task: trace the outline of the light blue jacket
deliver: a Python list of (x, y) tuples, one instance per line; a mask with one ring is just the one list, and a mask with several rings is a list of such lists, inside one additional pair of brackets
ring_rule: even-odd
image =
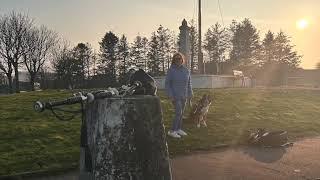
[(171, 98), (191, 98), (193, 95), (192, 87), (191, 82), (191, 78), (189, 70), (184, 66), (180, 66), (180, 67), (174, 64), (172, 64), (167, 73), (167, 75), (165, 81), (165, 87), (167, 95)]

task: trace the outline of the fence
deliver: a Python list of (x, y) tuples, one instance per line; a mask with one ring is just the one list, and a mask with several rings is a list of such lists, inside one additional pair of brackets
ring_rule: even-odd
[[(242, 78), (238, 78), (234, 76), (228, 75), (192, 75), (192, 88), (221, 88), (232, 87), (250, 87), (254, 84), (250, 78), (246, 77)], [(78, 85), (71, 88), (99, 88), (112, 87), (116, 87), (120, 85), (119, 83), (111, 83), (109, 79), (106, 76), (102, 77), (87, 80), (82, 83), (78, 83)], [(40, 83), (40, 89), (66, 89), (70, 88), (65, 80), (41, 80)], [(165, 85), (165, 76), (161, 76), (159, 77), (154, 77), (157, 84), (158, 89), (164, 89)], [(20, 90), (30, 90), (31, 88), (29, 83), (20, 83)], [(4, 90), (5, 88), (4, 86), (0, 89)]]
[[(192, 87), (195, 88), (217, 88), (236, 87), (251, 87), (253, 84), (251, 79), (247, 77), (242, 78), (238, 78), (234, 76), (226, 75), (193, 75), (191, 76), (192, 82)], [(165, 76), (160, 76), (162, 77), (156, 77), (154, 78), (156, 81), (158, 89), (164, 89), (165, 87)]]

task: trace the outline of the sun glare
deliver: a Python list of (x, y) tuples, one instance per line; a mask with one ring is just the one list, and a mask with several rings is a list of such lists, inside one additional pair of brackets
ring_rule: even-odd
[(308, 27), (308, 23), (309, 24), (307, 20), (305, 19), (301, 19), (297, 21), (296, 25), (298, 29), (302, 30)]

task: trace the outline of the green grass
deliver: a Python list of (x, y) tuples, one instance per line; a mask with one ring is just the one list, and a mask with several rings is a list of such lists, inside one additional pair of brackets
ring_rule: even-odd
[[(214, 97), (214, 102), (208, 114), (208, 128), (195, 129), (195, 124), (191, 122), (184, 123), (184, 127), (190, 135), (182, 139), (178, 140), (167, 138), (171, 157), (192, 152), (199, 150), (209, 150), (213, 147), (220, 144), (231, 144), (238, 143), (246, 130), (259, 127), (263, 127), (276, 130), (279, 129), (287, 130), (291, 139), (295, 140), (299, 138), (318, 136), (320, 135), (320, 91), (304, 90), (266, 89), (218, 89), (214, 90), (195, 90), (194, 103), (205, 93), (211, 93)], [(5, 175), (31, 171), (46, 170), (53, 171), (57, 169), (74, 167), (78, 166), (79, 154), (80, 116), (69, 122), (57, 121), (50, 112), (45, 112), (40, 114), (33, 111), (32, 105), (35, 100), (60, 99), (71, 95), (71, 92), (47, 91), (34, 93), (24, 93), (0, 97), (0, 175)], [(166, 130), (170, 128), (174, 112), (171, 104), (166, 97), (160, 90), (159, 94), (161, 101)]]

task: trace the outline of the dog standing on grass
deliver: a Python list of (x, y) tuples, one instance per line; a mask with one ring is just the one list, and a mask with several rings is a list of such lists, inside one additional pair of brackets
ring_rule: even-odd
[(212, 102), (212, 98), (210, 95), (206, 94), (204, 94), (198, 103), (194, 105), (191, 109), (189, 117), (190, 120), (195, 122), (198, 128), (202, 127), (201, 126), (201, 124), (205, 127), (207, 127), (206, 118), (207, 118), (207, 114), (209, 110), (209, 108)]

